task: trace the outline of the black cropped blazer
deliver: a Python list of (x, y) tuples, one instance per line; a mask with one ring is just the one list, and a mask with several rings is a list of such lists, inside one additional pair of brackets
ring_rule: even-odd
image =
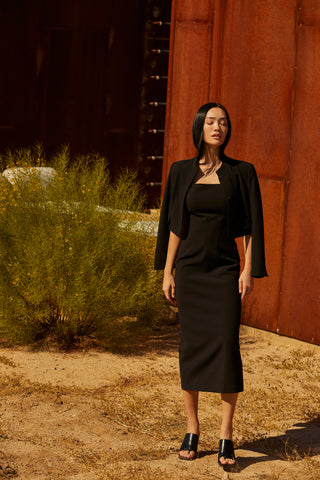
[[(226, 196), (227, 208), (227, 227), (229, 236), (234, 238), (252, 234), (252, 268), (251, 275), (256, 278), (267, 276), (265, 261), (263, 215), (259, 183), (255, 169), (251, 163), (235, 160), (223, 155), (221, 167), (216, 171)], [(168, 243), (170, 231), (183, 239), (187, 230), (188, 220), (185, 201), (187, 192), (194, 180), (199, 168), (197, 158), (174, 162), (171, 166), (164, 194), (160, 217), (154, 267), (158, 271), (164, 268), (166, 260)]]

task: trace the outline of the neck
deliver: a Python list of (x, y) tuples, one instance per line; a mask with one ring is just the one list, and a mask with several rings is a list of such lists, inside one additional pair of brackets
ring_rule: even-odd
[(208, 165), (212, 165), (216, 164), (220, 162), (220, 148), (218, 147), (210, 147), (207, 145), (205, 145), (203, 154), (200, 159), (200, 163)]

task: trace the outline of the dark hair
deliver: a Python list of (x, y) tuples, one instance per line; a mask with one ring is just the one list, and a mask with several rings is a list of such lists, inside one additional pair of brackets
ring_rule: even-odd
[(228, 129), (226, 137), (224, 143), (220, 147), (220, 153), (224, 153), (224, 150), (228, 143), (231, 135), (231, 123), (229, 115), (225, 107), (218, 103), (213, 102), (204, 104), (200, 107), (196, 114), (193, 122), (192, 129), (193, 141), (198, 153), (197, 157), (200, 158), (203, 153), (204, 144), (203, 139), (203, 128), (205, 119), (208, 111), (213, 108), (220, 108), (225, 112), (227, 120)]

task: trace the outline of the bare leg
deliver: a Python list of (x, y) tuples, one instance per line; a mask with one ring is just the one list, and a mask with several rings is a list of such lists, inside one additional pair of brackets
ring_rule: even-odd
[[(198, 404), (199, 392), (183, 390), (183, 396), (187, 417), (187, 432), (190, 433), (199, 434), (198, 408)], [(195, 456), (195, 452), (191, 451), (191, 452), (184, 450), (180, 452), (180, 456), (187, 458), (192, 458)]]
[[(237, 400), (238, 394), (236, 393), (228, 394), (225, 393), (221, 394), (222, 404), (222, 420), (220, 437), (221, 439), (232, 440), (232, 436), (233, 430), (232, 426), (233, 418)], [(227, 459), (223, 457), (219, 460), (223, 464), (233, 464), (236, 462), (232, 459)]]

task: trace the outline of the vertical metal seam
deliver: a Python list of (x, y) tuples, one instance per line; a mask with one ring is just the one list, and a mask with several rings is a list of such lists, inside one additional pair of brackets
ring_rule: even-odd
[(296, 73), (298, 49), (299, 37), (299, 13), (300, 5), (299, 0), (297, 0), (296, 6), (295, 17), (294, 44), (294, 55), (293, 78), (292, 89), (291, 104), (290, 127), (290, 139), (286, 172), (286, 176), (284, 206), (284, 216), (283, 225), (281, 262), (280, 285), (279, 293), (278, 314), (276, 329), (277, 333), (282, 333), (279, 331), (282, 305), (282, 290), (284, 281), (283, 277), (284, 265), (285, 241), (286, 237), (286, 225), (288, 210), (288, 201), (290, 185), (290, 168), (292, 164), (292, 159), (293, 155), (292, 144), (293, 126), (295, 111), (296, 83)]
[(216, 1), (218, 0), (213, 0), (211, 16), (211, 21), (209, 18), (208, 25), (209, 28), (211, 24), (211, 31), (210, 42), (211, 46), (210, 50), (209, 61), (208, 70), (209, 68), (208, 77), (208, 86), (207, 97), (207, 101), (210, 101), (211, 80), (211, 69), (212, 61), (213, 49), (214, 29), (215, 20), (216, 8)]
[[(222, 53), (223, 45), (224, 25), (225, 3), (226, 0), (215, 0), (214, 5), (214, 16), (212, 24), (212, 39), (210, 57), (210, 64), (209, 87), (209, 94), (214, 92), (215, 101), (220, 101), (221, 87), (221, 77), (219, 82), (217, 81), (218, 77), (218, 71), (221, 71), (222, 65)], [(214, 85), (212, 85), (212, 81), (214, 81)]]

